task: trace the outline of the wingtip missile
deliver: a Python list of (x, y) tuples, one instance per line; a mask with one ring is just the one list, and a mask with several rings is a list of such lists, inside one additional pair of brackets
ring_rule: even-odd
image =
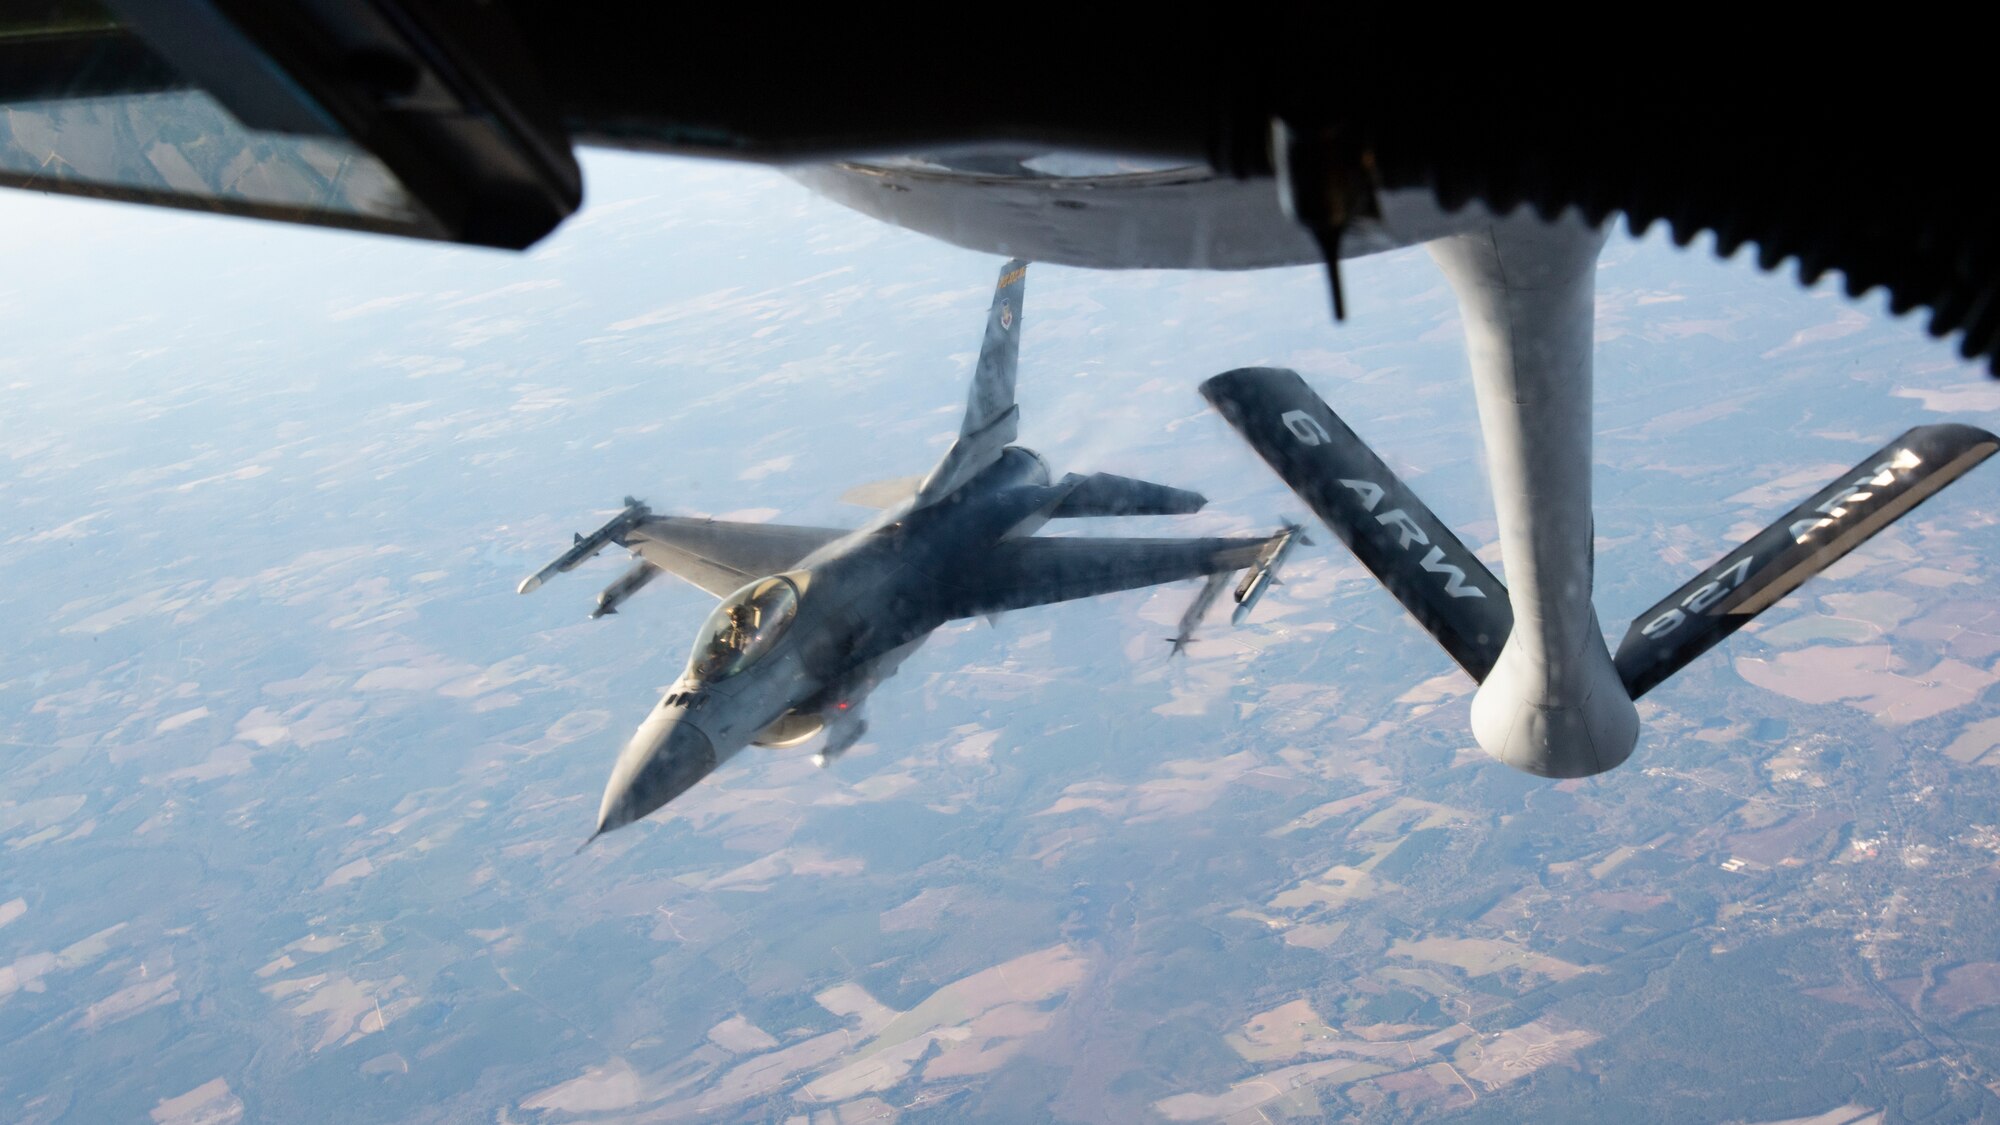
[(651, 516), (650, 508), (643, 502), (627, 495), (624, 509), (591, 534), (573, 533), (572, 546), (560, 556), (521, 582), (517, 587), (517, 592), (524, 595), (533, 592), (557, 574), (571, 571), (595, 555), (611, 542), (622, 542), (621, 536), (632, 527)]

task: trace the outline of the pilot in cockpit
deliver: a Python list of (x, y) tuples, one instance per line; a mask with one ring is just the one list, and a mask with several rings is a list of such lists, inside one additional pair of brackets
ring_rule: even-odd
[(724, 647), (739, 652), (747, 648), (761, 622), (761, 613), (758, 606), (748, 601), (728, 607), (725, 627), (717, 638)]

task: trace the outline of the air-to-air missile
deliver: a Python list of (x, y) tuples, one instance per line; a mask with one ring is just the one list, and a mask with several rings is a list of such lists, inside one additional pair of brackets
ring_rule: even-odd
[(651, 513), (646, 504), (628, 495), (624, 500), (626, 508), (588, 536), (576, 533), (571, 547), (557, 558), (520, 583), (516, 590), (522, 594), (532, 592), (557, 574), (570, 571), (591, 558), (633, 526), (650, 517)]
[(1180, 620), (1176, 635), (1167, 639), (1173, 655), (1181, 655), (1193, 638), (1194, 631), (1228, 583), (1230, 574), (1219, 572), (1207, 576), (1201, 589)]
[(1233, 595), (1237, 605), (1232, 615), (1232, 623), (1240, 625), (1247, 617), (1270, 586), (1277, 583), (1277, 573), (1291, 547), (1297, 542), (1311, 543), (1303, 538), (1301, 525), (1289, 524), (1262, 548), (1257, 560), (1245, 573)]
[(593, 620), (617, 612), (617, 607), (661, 573), (660, 569), (642, 558), (616, 580), (601, 592), (590, 615)]

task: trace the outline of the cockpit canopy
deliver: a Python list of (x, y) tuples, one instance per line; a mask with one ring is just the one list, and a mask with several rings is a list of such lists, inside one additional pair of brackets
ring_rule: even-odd
[(699, 681), (712, 682), (737, 674), (766, 655), (789, 628), (798, 611), (798, 589), (789, 579), (774, 576), (746, 585), (722, 601), (705, 622), (691, 660), (690, 675)]

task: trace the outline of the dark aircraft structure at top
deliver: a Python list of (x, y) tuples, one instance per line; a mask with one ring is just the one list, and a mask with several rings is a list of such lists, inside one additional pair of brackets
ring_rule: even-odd
[(854, 744), (866, 730), (859, 711), (868, 694), (943, 623), (1202, 576), (1209, 578), (1182, 624), (1178, 648), (1234, 570), (1251, 570), (1236, 591), (1240, 619), (1269, 585), (1298, 531), (1289, 527), (1268, 538), (1121, 539), (1036, 537), (1033, 533), (1052, 518), (1192, 513), (1206, 503), (1197, 493), (1103, 473), (1053, 478), (1042, 457), (1018, 445), (1015, 388), (1026, 264), (1015, 260), (1003, 268), (989, 313), (961, 431), (938, 464), (922, 478), (857, 489), (849, 497), (885, 507), (878, 517), (856, 531), (655, 516), (638, 500), (519, 586), (524, 594), (613, 544), (630, 548), (640, 561), (600, 596), (594, 617), (608, 614), (660, 572), (669, 572), (724, 599), (701, 627), (690, 663), (618, 755), (599, 810), (596, 835), (633, 823), (678, 796), (748, 745), (794, 746), (825, 732), (822, 766)]
[(1964, 354), (1992, 358), (2000, 347), (2000, 237), (1986, 180), (1966, 157), (1989, 132), (1991, 99), (1978, 37), (1922, 32), (1923, 76), (1885, 75), (1875, 61), (1889, 51), (1873, 28), (1813, 48), (1736, 23), (1709, 28), (1715, 45), (1755, 64), (1690, 72), (1677, 38), (1659, 67), (1629, 46), (1616, 76), (1520, 65), (1540, 43), (1526, 30), (1442, 61), (1419, 24), (1394, 12), (1251, 3), (1165, 19), (1157, 5), (1102, 4), (1047, 21), (996, 17), (1032, 45), (1033, 70), (971, 64), (957, 39), (912, 46), (907, 15), (894, 9), (844, 11), (838, 35), (745, 5), (627, 6), (615, 15), (543, 0), (20, 0), (0, 30), (0, 185), (519, 249), (537, 242), (583, 203), (576, 144), (784, 165), (859, 209), (960, 244), (1066, 265), (1237, 268), (1338, 258), (1465, 229), (1455, 216), (1576, 213), (1593, 227), (1622, 212), (1638, 231), (1665, 220), (1682, 243), (1711, 231), (1723, 256), (1754, 243), (1762, 269), (1793, 260), (1805, 282), (1840, 270), (1851, 294), (1884, 287), (1896, 312), (1927, 306), (1932, 335), (1959, 333)]

